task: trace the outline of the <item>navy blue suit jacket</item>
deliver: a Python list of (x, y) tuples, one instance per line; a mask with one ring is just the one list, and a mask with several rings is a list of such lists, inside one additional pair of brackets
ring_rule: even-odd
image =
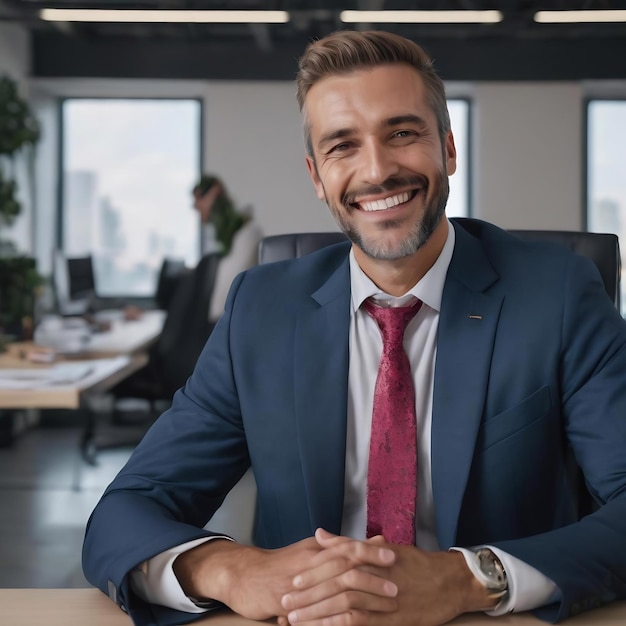
[[(588, 261), (554, 246), (524, 242), (491, 225), (474, 220), (455, 221), (456, 245), (445, 283), (439, 323), (432, 422), (432, 477), (439, 547), (492, 543), (537, 568), (559, 585), (563, 600), (537, 612), (550, 621), (626, 596), (626, 325), (607, 297), (596, 268)], [(318, 526), (339, 534), (342, 517), (347, 398), (350, 283), (347, 244), (338, 244), (297, 260), (256, 267), (234, 281), (224, 315), (213, 332), (187, 385), (175, 395), (172, 408), (159, 418), (105, 494), (88, 522), (83, 558), (86, 577), (131, 613), (137, 624), (178, 624), (198, 617), (147, 604), (130, 592), (127, 575), (137, 564), (173, 546), (209, 534), (201, 529), (248, 466), (252, 465), (258, 488), (257, 544), (273, 549), (312, 535)], [(567, 449), (571, 448), (601, 509), (577, 522), (573, 482), (567, 468)]]

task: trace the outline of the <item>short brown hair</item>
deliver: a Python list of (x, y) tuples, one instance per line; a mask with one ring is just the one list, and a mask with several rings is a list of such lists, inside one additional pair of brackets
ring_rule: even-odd
[[(406, 64), (412, 67), (420, 74), (428, 92), (431, 105), (437, 117), (439, 134), (443, 144), (450, 129), (450, 122), (443, 82), (434, 69), (432, 60), (424, 50), (414, 42), (395, 34), (382, 31), (367, 31), (361, 32), (345, 30), (333, 33), (308, 45), (299, 62), (299, 71), (296, 79), (298, 105), (305, 115), (304, 106), (306, 96), (311, 87), (323, 78), (333, 75), (348, 73), (354, 70), (388, 64)], [(310, 132), (305, 120), (305, 131), (307, 151), (312, 156)]]

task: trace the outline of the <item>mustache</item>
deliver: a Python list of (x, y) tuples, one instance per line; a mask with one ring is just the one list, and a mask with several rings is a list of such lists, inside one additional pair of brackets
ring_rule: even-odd
[(382, 193), (395, 191), (399, 189), (410, 187), (420, 187), (425, 188), (429, 185), (426, 177), (422, 175), (415, 175), (408, 177), (391, 177), (387, 179), (379, 185), (374, 185), (347, 192), (341, 197), (341, 202), (344, 207), (348, 208), (357, 201), (358, 198), (371, 195), (377, 195)]

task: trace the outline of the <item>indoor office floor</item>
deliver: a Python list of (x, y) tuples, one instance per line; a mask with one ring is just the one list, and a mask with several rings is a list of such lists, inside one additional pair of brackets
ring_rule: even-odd
[(89, 586), (81, 571), (81, 547), (87, 519), (105, 488), (125, 462), (131, 451), (131, 447), (99, 451), (97, 458), (97, 466), (89, 466), (82, 458), (79, 451), (80, 415), (48, 418), (43, 415), (40, 425), (18, 435), (13, 444), (7, 448), (0, 448), (0, 588), (72, 588)]

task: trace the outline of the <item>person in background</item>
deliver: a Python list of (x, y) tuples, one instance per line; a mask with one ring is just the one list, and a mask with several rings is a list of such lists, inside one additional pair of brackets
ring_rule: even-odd
[[(224, 311), (188, 380), (107, 489), (88, 523), (83, 554), (85, 576), (127, 611), (138, 624), (181, 624), (222, 603), (243, 616), (306, 626), (438, 626), (465, 612), (484, 611), (497, 615), (530, 609), (549, 622), (626, 597), (626, 325), (611, 301), (594, 264), (560, 246), (527, 242), (480, 219), (447, 219), (445, 210), (457, 156), (442, 82), (425, 52), (415, 43), (392, 33), (341, 31), (310, 44), (299, 63), (298, 98), (304, 124), (307, 167), (318, 198), (325, 201), (348, 240), (300, 258), (251, 268), (234, 281)], [(204, 528), (236, 481), (252, 466), (258, 489), (255, 546), (245, 546)], [(598, 508), (586, 516), (576, 507), (577, 486), (568, 464), (572, 450)]]
[(249, 212), (237, 211), (222, 181), (215, 176), (204, 174), (193, 189), (193, 206), (199, 213), (203, 229), (202, 237), (203, 247), (202, 253), (206, 254), (217, 250), (223, 255), (218, 267), (209, 312), (209, 321), (216, 322), (223, 313), (228, 291), (233, 280), (239, 273), (257, 264), (258, 246), (263, 234)]

